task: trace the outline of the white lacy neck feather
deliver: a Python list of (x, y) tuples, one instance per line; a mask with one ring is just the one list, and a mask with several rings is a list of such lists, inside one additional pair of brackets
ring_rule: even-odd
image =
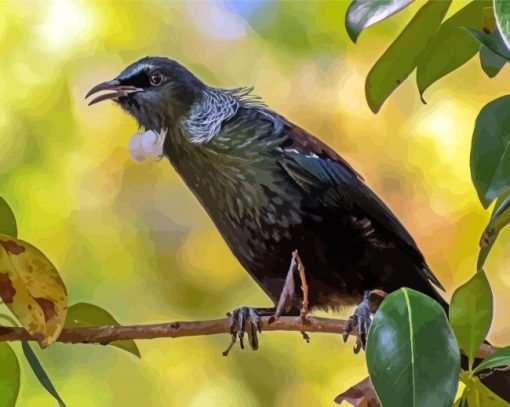
[(188, 131), (191, 136), (191, 141), (195, 143), (205, 143), (210, 141), (220, 132), (222, 123), (230, 119), (235, 116), (240, 106), (246, 106), (258, 108), (264, 111), (266, 107), (262, 100), (258, 97), (250, 94), (254, 88), (221, 89), (213, 88), (208, 88), (204, 93), (201, 99), (193, 105), (184, 123), (184, 128)]

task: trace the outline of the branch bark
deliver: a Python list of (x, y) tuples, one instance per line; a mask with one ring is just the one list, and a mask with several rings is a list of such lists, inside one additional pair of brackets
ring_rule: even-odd
[[(230, 330), (228, 318), (214, 320), (196, 321), (179, 321), (166, 323), (147, 325), (115, 326), (87, 327), (68, 329), (63, 329), (56, 342), (75, 344), (80, 343), (89, 343), (106, 344), (118, 340), (134, 340), (164, 338), (172, 338), (222, 334), (230, 334)], [(283, 316), (269, 323), (270, 317), (261, 317), (262, 331), (286, 331), (339, 334), (343, 333), (347, 324), (345, 320), (309, 316), (305, 323), (298, 317)], [(0, 326), (0, 342), (7, 341), (32, 341), (33, 339), (24, 328)], [(496, 348), (487, 344), (483, 344), (475, 357), (482, 359), (495, 352)]]

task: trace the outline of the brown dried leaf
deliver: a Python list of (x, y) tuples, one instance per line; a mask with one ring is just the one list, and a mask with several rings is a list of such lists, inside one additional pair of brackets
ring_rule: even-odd
[(378, 399), (369, 377), (366, 377), (365, 379), (350, 388), (335, 398), (335, 402), (339, 404), (345, 401), (355, 407), (382, 407)]
[(37, 249), (24, 241), (8, 236), (0, 234), (0, 297), (18, 319), (23, 326), (38, 342), (41, 347), (46, 347), (56, 340), (63, 328), (67, 312), (67, 291), (61, 278), (53, 264)]

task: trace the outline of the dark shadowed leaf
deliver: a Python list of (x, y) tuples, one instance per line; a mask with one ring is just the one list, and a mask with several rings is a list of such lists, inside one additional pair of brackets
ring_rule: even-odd
[(486, 209), (493, 200), (510, 187), (510, 138), (510, 96), (503, 96), (485, 105), (480, 112), (476, 120), (472, 141), (470, 163), (472, 180), (482, 204)]
[(417, 84), (421, 96), (428, 87), (439, 79), (461, 66), (473, 57), (479, 51), (479, 43), (468, 34), (464, 27), (474, 28), (480, 30), (482, 29), (482, 17), (484, 8), (491, 6), (491, 1), (488, 0), (484, 1), (475, 1), (470, 3), (444, 22), (440, 27), (434, 39), (420, 61), (417, 67)]
[(368, 377), (363, 380), (350, 388), (335, 398), (335, 403), (340, 404), (344, 401), (356, 407), (382, 407), (378, 399), (369, 377)]
[(349, 36), (353, 42), (356, 42), (359, 35), (363, 30), (393, 15), (407, 6), (414, 0), (353, 0), (346, 13), (345, 22), (345, 26)]
[(5, 407), (11, 407), (15, 406), (19, 391), (20, 385), (20, 367), (15, 353), (7, 343), (1, 341), (0, 346), (0, 406)]
[(474, 374), (483, 370), (498, 367), (502, 367), (506, 366), (510, 367), (510, 346), (507, 347), (499, 349), (493, 354), (484, 359), (474, 370)]
[(415, 68), (437, 32), (439, 26), (451, 4), (451, 0), (443, 1), (429, 1), (421, 8), (402, 32), (375, 64), (368, 74), (365, 85), (366, 98), (369, 106), (373, 112), (377, 113), (385, 100), (409, 75)]
[(494, 12), (498, 28), (507, 50), (510, 50), (510, 2), (507, 0), (494, 0)]
[(65, 407), (65, 404), (59, 395), (46, 372), (32, 349), (28, 342), (22, 342), (22, 346), (23, 352), (29, 364), (37, 378), (41, 384), (56, 400), (59, 406), (60, 407)]
[(510, 190), (501, 195), (496, 202), (494, 209), (488, 224), (485, 229), (480, 240), (480, 250), (477, 265), (477, 270), (481, 270), (484, 265), (489, 253), (501, 230), (510, 223)]
[(48, 346), (56, 340), (63, 327), (67, 310), (67, 292), (64, 284), (55, 267), (39, 250), (26, 242), (6, 235), (0, 235), (0, 297), (21, 323), (24, 328), (34, 337), (42, 347)]
[(489, 283), (483, 270), (480, 270), (466, 283), (458, 288), (454, 293), (450, 303), (449, 316), (451, 326), (456, 336), (459, 346), (463, 351), (469, 360), (469, 366), (472, 366), (475, 354), (486, 337), (488, 333), (492, 320), (493, 305), (492, 292)]
[[(65, 326), (66, 328), (89, 327), (95, 327), (109, 325), (118, 326), (120, 325), (109, 312), (98, 306), (87, 303), (78, 303), (69, 307)], [(140, 358), (140, 353), (136, 343), (132, 340), (124, 340), (120, 341), (114, 341), (109, 344), (115, 346), (128, 352)]]
[(487, 75), (490, 79), (496, 76), (507, 62), (507, 60), (499, 55), (495, 53), (488, 48), (482, 45), (480, 49), (480, 62), (482, 69)]
[(402, 288), (390, 294), (382, 303), (374, 318), (368, 337), (366, 355), (368, 368), (372, 382), (382, 404), (388, 406), (431, 407), (451, 407), (457, 390), (460, 365), (460, 356), (456, 341), (443, 309), (434, 299), (412, 289)]
[(468, 28), (467, 31), (483, 45), (485, 46), (495, 53), (509, 61), (510, 59), (510, 51), (506, 47), (500, 34), (498, 30), (495, 31), (489, 34), (481, 32)]
[(17, 236), (17, 226), (14, 214), (12, 210), (6, 201), (0, 196), (0, 234), (3, 234), (15, 237)]

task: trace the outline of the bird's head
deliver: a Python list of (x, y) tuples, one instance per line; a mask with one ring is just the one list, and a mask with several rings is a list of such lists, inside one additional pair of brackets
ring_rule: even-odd
[(145, 57), (124, 69), (117, 77), (112, 80), (101, 83), (95, 86), (87, 93), (86, 98), (105, 90), (105, 92), (90, 101), (90, 105), (106, 100), (113, 100), (136, 119), (141, 127), (158, 130), (164, 127), (171, 127), (176, 120), (187, 112), (206, 86), (190, 72), (176, 61), (163, 57)]

